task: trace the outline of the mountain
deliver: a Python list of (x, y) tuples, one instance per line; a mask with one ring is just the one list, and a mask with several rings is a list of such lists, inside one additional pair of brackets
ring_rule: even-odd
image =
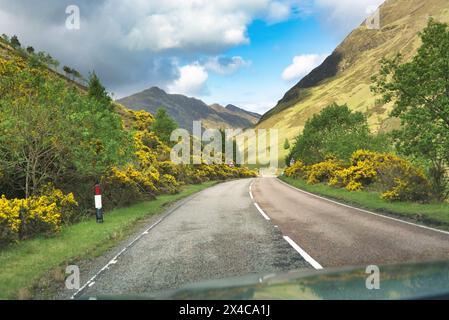
[(256, 113), (250, 112), (236, 106), (230, 104), (225, 107), (218, 104), (214, 104), (209, 106), (220, 114), (223, 118), (239, 116), (240, 119), (235, 118), (236, 124), (235, 122), (235, 127), (240, 128), (247, 128), (248, 121), (252, 124), (251, 127), (258, 123), (261, 118), (261, 115)]
[(381, 30), (368, 29), (365, 23), (353, 30), (325, 61), (286, 93), (277, 106), (264, 115), (256, 128), (279, 128), (280, 141), (287, 139), (291, 140), (301, 132), (305, 123), (313, 114), (317, 113), (328, 105), (334, 102), (342, 104), (347, 103), (352, 110), (363, 112), (368, 118), (369, 124), (373, 131), (387, 131), (399, 125), (398, 121), (389, 117), (392, 105), (379, 104), (376, 97), (370, 92), (371, 77), (380, 71), (380, 60), (384, 57), (392, 57), (401, 52), (406, 61), (415, 55), (420, 44), (418, 33), (426, 26), (430, 15), (440, 22), (449, 22), (449, 0), (388, 0), (380, 8), (380, 16)]
[(203, 128), (239, 128), (244, 129), (254, 126), (259, 120), (261, 116), (230, 105), (226, 107), (217, 104), (210, 106), (197, 99), (178, 94), (169, 94), (157, 87), (153, 87), (139, 93), (117, 100), (117, 102), (133, 110), (143, 110), (148, 111), (154, 114), (161, 107), (165, 108), (170, 115), (174, 118), (181, 128), (191, 130), (193, 121), (202, 121)]

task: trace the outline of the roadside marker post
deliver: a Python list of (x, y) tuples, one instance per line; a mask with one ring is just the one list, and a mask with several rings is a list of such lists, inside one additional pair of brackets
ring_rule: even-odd
[(101, 187), (99, 183), (98, 182), (95, 186), (95, 194), (94, 199), (95, 197), (96, 218), (97, 223), (102, 223), (104, 222), (102, 206), (102, 197), (101, 193), (102, 193)]

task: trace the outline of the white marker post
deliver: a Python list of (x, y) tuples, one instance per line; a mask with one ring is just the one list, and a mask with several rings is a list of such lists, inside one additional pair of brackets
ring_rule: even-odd
[(96, 219), (97, 223), (103, 223), (104, 221), (103, 217), (102, 204), (101, 188), (100, 184), (96, 184), (95, 187), (95, 201), (96, 215)]

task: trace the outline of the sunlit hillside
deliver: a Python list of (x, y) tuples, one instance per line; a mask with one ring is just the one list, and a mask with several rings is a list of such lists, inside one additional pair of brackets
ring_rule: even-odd
[(415, 54), (420, 42), (418, 34), (425, 26), (430, 16), (440, 21), (445, 22), (449, 21), (449, 0), (390, 0), (383, 4), (380, 10), (381, 30), (369, 30), (364, 22), (348, 36), (335, 50), (327, 60), (288, 92), (275, 108), (268, 112), (257, 126), (258, 129), (271, 128), (279, 129), (280, 153), (282, 159), (286, 152), (282, 147), (286, 137), (292, 143), (295, 136), (300, 133), (307, 119), (331, 103), (336, 102), (340, 104), (347, 103), (350, 108), (362, 112), (367, 115), (369, 123), (373, 131), (386, 131), (399, 125), (397, 121), (388, 117), (392, 105), (384, 105), (376, 103), (377, 98), (370, 92), (371, 77), (378, 72), (381, 58), (394, 56), (399, 51), (407, 60)]

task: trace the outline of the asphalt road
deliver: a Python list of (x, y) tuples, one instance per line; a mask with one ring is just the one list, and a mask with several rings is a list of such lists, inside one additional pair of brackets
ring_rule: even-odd
[(398, 221), (382, 216), (373, 215), (356, 209), (330, 202), (297, 190), (281, 182), (275, 178), (263, 178), (257, 180), (252, 187), (252, 192), (256, 202), (271, 219), (272, 223), (279, 226), (283, 234), (288, 236), (305, 252), (323, 267), (362, 266), (424, 261), (449, 260), (449, 234), (435, 231)]
[(381, 265), (385, 264), (449, 259), (449, 234), (361, 211), (357, 209), (328, 201), (295, 189), (272, 177), (227, 182), (203, 191), (179, 204), (165, 215), (163, 220), (152, 222), (151, 230), (146, 226), (145, 231), (135, 235), (116, 252), (121, 252), (105, 265), (105, 256), (89, 273), (90, 280), (79, 294), (85, 297), (98, 296), (147, 294), (165, 290), (179, 288), (186, 284), (252, 274), (262, 274), (307, 268), (316, 269), (331, 267)]
[(203, 191), (187, 201), (151, 230), (144, 234), (131, 246), (97, 275), (79, 295), (84, 297), (119, 295), (137, 295), (178, 288), (188, 284), (206, 280), (212, 280), (251, 274), (279, 272), (311, 267), (284, 239), (278, 228), (264, 218), (258, 211), (249, 195), (249, 186), (255, 179), (248, 179), (223, 183)]

